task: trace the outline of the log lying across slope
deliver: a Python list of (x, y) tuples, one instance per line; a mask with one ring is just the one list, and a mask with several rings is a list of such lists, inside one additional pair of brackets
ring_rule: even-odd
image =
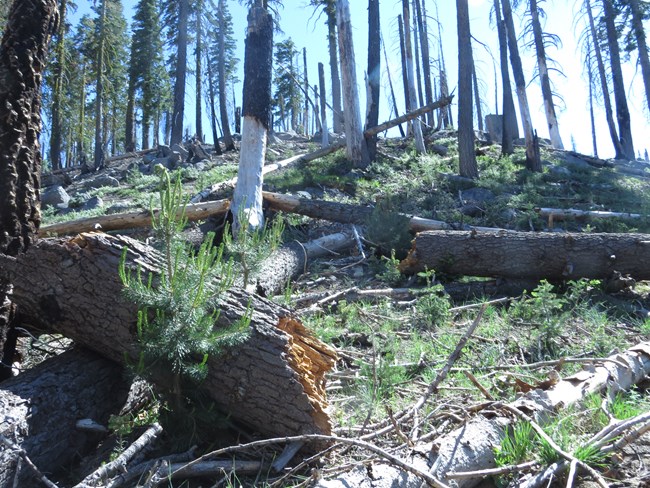
[[(289, 311), (271, 302), (234, 288), (222, 294), (222, 311), (216, 325), (232, 323), (248, 313), (251, 317), (250, 337), (244, 344), (220, 358), (210, 358), (208, 362), (209, 372), (203, 386), (219, 406), (232, 414), (233, 418), (268, 435), (280, 435), (310, 433), (329, 433), (331, 428), (324, 386), (324, 375), (334, 364), (335, 353), (327, 346), (313, 337)], [(136, 307), (122, 298), (122, 286), (117, 271), (123, 245), (128, 247), (127, 264), (134, 267), (138, 265), (146, 272), (157, 272), (161, 265), (161, 256), (153, 249), (137, 241), (121, 236), (115, 237), (99, 233), (80, 234), (71, 240), (55, 239), (42, 239), (26, 253), (15, 258), (0, 256), (0, 278), (7, 278), (14, 284), (14, 298), (22, 313), (36, 323), (52, 328), (108, 358), (122, 362), (126, 356), (137, 358)]]
[(650, 280), (650, 236), (643, 234), (561, 233), (491, 232), (463, 231), (427, 231), (416, 235), (410, 255), (399, 265), (403, 272), (412, 273), (421, 271), (426, 268), (451, 274), (528, 279), (562, 280), (583, 278), (596, 279), (607, 279), (616, 271), (639, 280)]

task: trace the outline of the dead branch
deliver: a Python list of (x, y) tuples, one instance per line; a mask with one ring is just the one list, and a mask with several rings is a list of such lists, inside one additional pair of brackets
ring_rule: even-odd
[(49, 488), (58, 488), (58, 486), (47, 478), (31, 460), (24, 449), (15, 444), (8, 439), (3, 435), (0, 434), (0, 442), (12, 451), (16, 453), (27, 465), (34, 474), (35, 474), (36, 478)]

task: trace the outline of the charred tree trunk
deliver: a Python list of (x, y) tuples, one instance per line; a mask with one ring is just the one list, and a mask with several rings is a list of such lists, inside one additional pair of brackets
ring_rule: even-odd
[[(117, 414), (125, 403), (129, 388), (122, 369), (118, 364), (89, 351), (81, 349), (75, 349), (50, 359), (10, 380), (3, 382), (0, 392), (0, 433), (23, 450), (40, 470), (47, 473), (60, 472), (81, 454), (93, 447), (91, 442), (98, 440), (96, 435), (85, 433), (76, 429), (76, 422), (81, 419), (91, 419), (103, 425), (107, 424), (111, 414)], [(18, 469), (18, 453), (3, 447), (0, 451), (0, 486), (5, 487), (15, 486), (15, 480), (19, 480), (19, 486), (39, 486), (27, 468)]]
[(480, 93), (477, 75), (476, 66), (472, 51), (472, 81), (474, 97), (474, 104), (476, 108), (478, 130), (482, 132), (484, 131), (484, 126), (482, 110)]
[(132, 76), (130, 76), (127, 95), (127, 103), (125, 125), (125, 152), (132, 152), (136, 150), (135, 137), (135, 94), (136, 90), (135, 85), (135, 81)]
[[(413, 105), (416, 99), (415, 79), (414, 76), (412, 46), (410, 28), (410, 16), (408, 0), (402, 0), (404, 29), (406, 62), (410, 106), (407, 106), (407, 113), (415, 109)], [(413, 130), (415, 141), (415, 145), (417, 153), (426, 153), (426, 149), (422, 132), (422, 125), (418, 119), (413, 121)]]
[[(233, 197), (232, 208), (235, 230), (242, 225), (257, 229), (263, 227), (262, 191), (263, 172), (270, 121), (273, 42), (273, 19), (263, 6), (252, 6), (248, 15), (248, 28), (245, 51), (243, 115), (244, 117), (238, 178)], [(241, 222), (240, 218), (245, 218), (247, 222)]]
[(51, 116), (50, 157), (52, 170), (56, 170), (62, 167), (61, 162), (62, 138), (62, 132), (61, 115), (63, 100), (63, 93), (64, 77), (66, 62), (65, 58), (66, 56), (65, 49), (66, 41), (65, 37), (66, 31), (65, 22), (67, 6), (67, 0), (61, 0), (59, 12), (60, 21), (57, 34), (56, 51), (56, 55), (57, 63), (54, 69), (54, 83)]
[[(250, 317), (249, 336), (245, 343), (219, 357), (211, 357), (208, 361), (208, 376), (201, 385), (219, 407), (231, 414), (233, 418), (267, 435), (287, 435), (291, 433), (328, 433), (331, 428), (324, 388), (324, 375), (333, 365), (335, 353), (311, 335), (289, 311), (261, 298), (234, 288), (222, 293), (221, 312), (215, 326), (226, 326), (240, 320), (245, 316)], [(112, 360), (137, 362), (138, 350), (136, 331), (137, 315), (136, 306), (122, 298), (122, 284), (117, 272), (123, 247), (127, 247), (126, 263), (129, 269), (139, 268), (157, 275), (163, 264), (163, 257), (151, 248), (139, 242), (123, 237), (116, 238), (105, 234), (80, 234), (72, 240), (41, 240), (26, 253), (14, 258), (0, 255), (0, 275), (14, 284), (14, 296), (22, 314), (32, 323), (60, 333)]]
[(348, 0), (338, 0), (337, 5), (337, 25), (339, 40), (339, 50), (341, 61), (341, 71), (343, 82), (343, 92), (345, 116), (344, 118), (346, 139), (347, 155), (355, 167), (366, 167), (369, 162), (368, 150), (363, 134), (356, 77), (356, 68), (353, 44), (349, 5)]
[(324, 148), (329, 145), (329, 130), (327, 121), (326, 108), (326, 97), (327, 99), (324, 71), (324, 67), (323, 63), (318, 63), (319, 80), (320, 94), (319, 101), (320, 99), (321, 122), (321, 147)]
[(514, 146), (513, 142), (519, 135), (518, 123), (512, 93), (509, 71), (507, 38), (505, 24), (501, 17), (501, 8), (499, 0), (494, 0), (495, 21), (497, 26), (499, 42), (500, 62), (500, 67), (502, 83), (503, 97), (502, 111), (503, 115), (502, 148), (502, 154), (506, 155), (514, 153)]
[[(368, 38), (368, 69), (367, 74), (368, 80), (367, 113), (365, 128), (367, 129), (378, 125), (379, 113), (380, 87), (380, 59), (381, 55), (380, 30), (380, 21), (379, 0), (369, 0), (368, 7), (368, 23), (369, 27)], [(369, 157), (370, 161), (374, 161), (377, 151), (377, 137), (375, 136), (366, 139)]]
[(210, 103), (211, 126), (212, 130), (214, 150), (217, 155), (221, 155), (222, 151), (220, 146), (219, 139), (217, 131), (217, 120), (215, 106), (215, 99), (214, 80), (211, 63), (206, 62), (208, 77), (208, 87)]
[(101, 0), (101, 7), (99, 31), (99, 42), (97, 56), (97, 70), (95, 102), (95, 136), (94, 159), (94, 166), (96, 169), (103, 168), (104, 164), (104, 141), (105, 131), (102, 133), (104, 118), (104, 111), (103, 107), (104, 101), (104, 89), (103, 82), (104, 60), (105, 38), (106, 6), (106, 0)]
[(195, 134), (200, 142), (204, 141), (202, 122), (203, 118), (202, 113), (202, 106), (203, 102), (202, 89), (203, 85), (202, 66), (203, 37), (202, 26), (203, 6), (201, 1), (196, 4), (196, 26), (196, 41), (195, 64), (195, 81), (196, 91), (195, 114)]
[(479, 177), (474, 145), (472, 85), (473, 62), (468, 4), (466, 0), (456, 0), (457, 7), (458, 45), (459, 52), (458, 67), (459, 90), (458, 121), (459, 169), (460, 176), (474, 179)]
[[(406, 59), (404, 26), (402, 16), (398, 14), (398, 29), (400, 41), (400, 50), (403, 86), (403, 90), (405, 101), (405, 111), (408, 112), (411, 105), (410, 100), (410, 93), (408, 87), (408, 76)], [(410, 122), (407, 126), (407, 135), (411, 133), (412, 124)]]
[(524, 279), (568, 280), (581, 278), (596, 279), (607, 279), (616, 271), (640, 280), (645, 280), (650, 278), (650, 244), (646, 234), (565, 234), (549, 233), (450, 231), (432, 231), (419, 233), (414, 241), (414, 246), (409, 255), (400, 265), (402, 270), (409, 273), (422, 271), (426, 268), (446, 273), (473, 276), (487, 276)]
[(307, 55), (306, 48), (303, 48), (303, 68), (304, 86), (303, 90), (305, 94), (305, 98), (303, 110), (303, 132), (305, 136), (310, 136), (310, 128), (309, 105), (310, 101), (309, 96), (309, 91), (310, 87), (308, 79), (307, 62)]
[[(431, 78), (430, 57), (428, 35), (428, 31), (426, 22), (426, 18), (423, 14), (420, 0), (415, 0), (417, 24), (417, 27), (420, 34), (419, 38), (421, 47), (422, 65), (425, 93), (425, 102), (427, 105), (433, 102), (433, 94)], [(429, 126), (433, 127), (434, 123), (433, 118), (433, 112), (429, 112), (427, 115), (427, 122)]]
[(189, 0), (178, 0), (178, 29), (176, 46), (177, 48), (177, 57), (175, 83), (174, 88), (173, 111), (170, 144), (177, 144), (182, 142), (183, 134), (185, 95), (187, 64), (188, 27), (189, 7)]

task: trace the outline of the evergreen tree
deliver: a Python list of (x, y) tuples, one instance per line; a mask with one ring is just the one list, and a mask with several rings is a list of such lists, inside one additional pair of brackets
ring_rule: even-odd
[[(298, 131), (298, 121), (303, 101), (303, 95), (297, 83), (300, 78), (298, 67), (295, 61), (298, 54), (295, 44), (290, 38), (275, 44), (275, 61), (274, 84), (276, 88), (274, 96), (274, 107), (279, 108), (281, 98), (284, 102), (285, 114), (290, 116), (290, 126), (292, 130)], [(281, 112), (276, 112), (279, 116)]]

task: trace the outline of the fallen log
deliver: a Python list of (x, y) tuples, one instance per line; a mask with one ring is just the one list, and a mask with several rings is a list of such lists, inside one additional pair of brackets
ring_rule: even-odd
[(525, 279), (569, 280), (582, 278), (595, 279), (606, 279), (616, 271), (638, 280), (650, 279), (650, 266), (645, 265), (650, 261), (650, 236), (645, 234), (557, 233), (493, 232), (459, 231), (428, 231), (417, 234), (408, 256), (400, 265), (400, 270), (405, 273), (416, 273), (426, 268), (455, 275), (498, 277)]
[[(59, 472), (85, 451), (94, 446), (91, 442), (99, 440), (96, 436), (79, 431), (74, 427), (79, 419), (91, 419), (106, 426), (110, 415), (119, 413), (127, 398), (130, 387), (123, 374), (123, 369), (116, 363), (89, 351), (78, 348), (47, 360), (32, 369), (0, 384), (0, 434), (24, 450), (33, 463), (44, 473)], [(18, 480), (18, 486), (36, 486), (35, 481), (29, 479), (31, 472), (24, 467), (17, 475), (18, 452), (0, 448), (0, 488), (15, 486), (14, 478)]]
[[(99, 230), (106, 231), (146, 227), (152, 226), (152, 211), (133, 212), (92, 217), (54, 224), (41, 227), (39, 232), (40, 236), (63, 235), (69, 235)], [(204, 203), (188, 204), (184, 210), (185, 217), (191, 221), (200, 220), (212, 216), (225, 214), (229, 210), (230, 200), (218, 200)], [(159, 215), (159, 209), (154, 209), (153, 215)], [(183, 209), (178, 209), (177, 216), (181, 214)]]
[[(232, 288), (221, 295), (221, 312), (215, 326), (229, 325), (245, 316), (250, 318), (250, 334), (245, 343), (218, 358), (212, 356), (208, 361), (208, 376), (201, 385), (220, 408), (231, 414), (232, 418), (267, 435), (294, 433), (329, 433), (331, 429), (330, 419), (326, 411), (325, 374), (334, 364), (335, 352), (314, 337), (287, 309), (237, 288)], [(21, 311), (31, 322), (46, 328), (53, 329), (108, 358), (119, 362), (137, 360), (136, 306), (122, 298), (122, 285), (117, 272), (123, 246), (127, 247), (127, 265), (132, 268), (139, 267), (146, 273), (158, 273), (162, 263), (161, 255), (148, 246), (123, 236), (116, 237), (100, 233), (80, 234), (72, 239), (42, 239), (19, 257), (0, 256), (0, 278), (8, 279), (14, 286), (14, 298)]]
[(563, 220), (567, 218), (585, 219), (586, 218), (612, 218), (635, 219), (642, 218), (641, 214), (622, 212), (600, 211), (588, 211), (576, 209), (539, 208), (535, 209), (540, 216), (541, 217), (556, 220)]
[[(645, 379), (650, 372), (650, 342), (644, 342), (621, 353), (613, 355), (601, 364), (591, 366), (576, 374), (559, 381), (551, 388), (547, 390), (536, 389), (507, 405), (532, 417), (539, 422), (557, 409), (567, 407), (580, 401), (590, 394), (603, 391), (608, 387), (610, 396), (619, 391), (629, 390), (635, 384)], [(447, 473), (484, 470), (495, 467), (494, 450), (505, 436), (505, 429), (512, 419), (506, 415), (507, 409), (502, 414), (489, 419), (481, 415), (468, 422), (463, 426), (438, 439), (435, 443), (431, 474), (444, 482), (454, 477), (447, 478)], [(457, 488), (468, 488), (477, 485), (481, 478), (473, 479), (456, 479)], [(493, 404), (491, 410), (499, 409), (499, 404)]]
[(268, 297), (280, 292), (289, 281), (305, 272), (309, 261), (351, 247), (354, 243), (350, 235), (343, 233), (336, 233), (305, 243), (301, 243), (296, 241), (286, 244), (275, 251), (261, 264), (259, 272), (254, 274), (253, 278), (255, 282), (251, 290), (261, 296)]

